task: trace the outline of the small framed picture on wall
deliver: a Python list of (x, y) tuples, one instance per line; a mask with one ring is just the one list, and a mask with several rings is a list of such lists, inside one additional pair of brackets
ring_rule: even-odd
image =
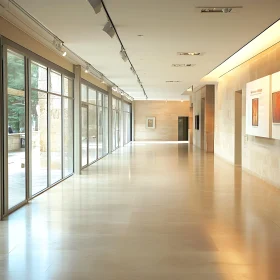
[(146, 120), (146, 128), (149, 129), (155, 129), (156, 127), (156, 118), (154, 117), (147, 117)]

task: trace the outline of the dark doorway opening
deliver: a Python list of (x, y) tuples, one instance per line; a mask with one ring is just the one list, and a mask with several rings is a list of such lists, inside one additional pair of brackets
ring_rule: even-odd
[(178, 117), (178, 141), (188, 141), (188, 117)]

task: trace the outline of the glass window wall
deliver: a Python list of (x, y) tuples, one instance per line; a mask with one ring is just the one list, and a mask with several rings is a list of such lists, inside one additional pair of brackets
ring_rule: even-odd
[(99, 159), (108, 154), (109, 150), (108, 136), (109, 132), (108, 123), (108, 96), (105, 94), (97, 91), (92, 87), (82, 83), (81, 89), (82, 109), (82, 133), (81, 137), (82, 147), (82, 168), (86, 167), (94, 162)]
[(120, 123), (121, 105), (121, 100), (118, 99), (114, 97), (112, 97), (112, 149), (115, 150), (119, 148), (120, 146)]
[(131, 142), (132, 124), (132, 108), (131, 104), (124, 102), (123, 110), (124, 126), (124, 144)]
[(6, 139), (5, 150), (7, 159), (4, 165), (4, 176), (7, 183), (4, 190), (4, 214), (7, 214), (35, 195), (46, 189), (55, 183), (73, 173), (73, 79), (70, 78), (31, 59), (23, 53), (11, 48), (5, 46), (4, 50), (5, 62), (3, 66), (5, 81), (5, 91), (4, 106), (6, 110), (4, 117)]
[(6, 96), (8, 135), (8, 166), (6, 166), (8, 174), (8, 197), (7, 201), (9, 209), (23, 202), (27, 199), (26, 190), (26, 164), (27, 152), (25, 143), (26, 129), (26, 79), (25, 81), (26, 73), (26, 60), (24, 56), (8, 49), (7, 54), (7, 98)]

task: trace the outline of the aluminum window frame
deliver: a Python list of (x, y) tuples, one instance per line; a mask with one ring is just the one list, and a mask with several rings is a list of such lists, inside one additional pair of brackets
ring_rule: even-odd
[[(83, 85), (87, 87), (87, 102), (83, 101), (81, 101), (81, 106), (82, 108), (83, 104), (87, 104), (89, 106), (96, 106), (96, 131), (97, 135), (96, 140), (97, 146), (96, 144), (97, 149), (97, 153), (96, 160), (89, 162), (89, 154), (88, 157), (88, 165), (86, 166), (82, 166), (81, 169), (82, 170), (90, 166), (95, 163), (109, 154), (109, 128), (110, 130), (109, 123), (109, 109), (110, 111), (109, 104), (109, 95), (107, 91), (95, 85), (84, 79), (81, 79), (81, 83), (80, 87), (82, 88), (82, 84)], [(102, 115), (103, 113), (103, 109), (106, 108), (108, 109), (108, 119), (107, 123), (108, 127), (108, 135), (107, 139), (108, 145), (108, 152), (104, 156), (103, 153), (99, 156), (99, 150), (98, 146), (99, 142), (99, 121), (98, 108), (101, 107), (102, 109)], [(89, 89), (90, 88), (96, 92), (96, 104), (90, 103), (88, 99)], [(106, 95), (108, 99), (108, 107), (104, 107), (104, 95)], [(101, 105), (98, 104), (98, 94), (101, 93), (102, 98)], [(104, 126), (102, 122), (102, 138), (103, 140), (104, 130)], [(80, 94), (82, 94), (81, 91), (80, 89)], [(89, 112), (89, 107), (88, 110)], [(89, 152), (89, 147), (88, 150)]]
[[(29, 201), (70, 177), (74, 174), (74, 144), (75, 146), (74, 139), (72, 144), (73, 158), (73, 169), (71, 174), (65, 176), (64, 165), (64, 103), (66, 99), (72, 101), (73, 119), (75, 114), (74, 107), (74, 81), (75, 75), (71, 72), (34, 53), (31, 51), (4, 37), (0, 35), (0, 57), (1, 61), (0, 74), (0, 96), (2, 96), (0, 103), (1, 108), (3, 108), (3, 119), (0, 123), (0, 128), (3, 135), (3, 139), (0, 139), (0, 147), (2, 154), (0, 162), (1, 172), (0, 173), (1, 179), (0, 186), (1, 190), (0, 195), (1, 202), (0, 203), (0, 219), (4, 218), (28, 203)], [(8, 49), (24, 57), (25, 81), (25, 166), (25, 179), (26, 183), (25, 188), (25, 200), (10, 208), (8, 205), (9, 194), (8, 177), (8, 136), (7, 126), (8, 118), (7, 82), (8, 80), (7, 61)], [(47, 93), (47, 145), (48, 149), (47, 156), (47, 169), (48, 174), (47, 179), (47, 187), (32, 196), (32, 146), (30, 109), (31, 101), (31, 90)], [(61, 179), (51, 185), (50, 176), (51, 171), (50, 166), (50, 124), (50, 94), (58, 96), (61, 98), (61, 172)], [(47, 68), (47, 91), (42, 90), (31, 87), (31, 64), (32, 62), (40, 64)], [(61, 75), (61, 94), (57, 94), (49, 92), (50, 78), (50, 70), (57, 72)], [(64, 79), (65, 77), (71, 80), (73, 84), (71, 96), (64, 95)], [(74, 118), (72, 123), (73, 134), (74, 132)]]

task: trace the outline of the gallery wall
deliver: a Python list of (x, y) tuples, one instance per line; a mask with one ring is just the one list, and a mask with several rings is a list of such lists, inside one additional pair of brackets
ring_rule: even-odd
[[(207, 85), (192, 94), (193, 114), (193, 144), (198, 147), (208, 152), (214, 152), (214, 123), (215, 101), (215, 87), (212, 85)], [(196, 116), (198, 116), (199, 123), (198, 125), (199, 129), (196, 129)], [(204, 106), (204, 112), (202, 112), (202, 99), (206, 100), (205, 101)], [(204, 130), (203, 127), (203, 116), (204, 118)]]
[[(183, 116), (189, 116), (189, 102), (187, 101), (182, 102), (178, 101), (148, 101), (135, 101), (134, 104), (135, 111), (134, 112), (134, 136), (135, 141), (178, 141), (178, 117)], [(156, 117), (156, 129), (150, 129), (146, 128), (146, 117)]]
[[(242, 167), (252, 173), (268, 182), (280, 187), (280, 141), (275, 139), (249, 135), (248, 127), (246, 135), (246, 105), (246, 85), (251, 82), (280, 71), (280, 43), (269, 49), (243, 64), (220, 78), (216, 92), (215, 129), (215, 153), (229, 162), (234, 163), (235, 151), (235, 92), (242, 90)], [(247, 114), (250, 113), (247, 106)], [(260, 125), (263, 120), (259, 119)], [(248, 116), (247, 118), (247, 127), (248, 125)], [(263, 117), (259, 114), (259, 118)]]

